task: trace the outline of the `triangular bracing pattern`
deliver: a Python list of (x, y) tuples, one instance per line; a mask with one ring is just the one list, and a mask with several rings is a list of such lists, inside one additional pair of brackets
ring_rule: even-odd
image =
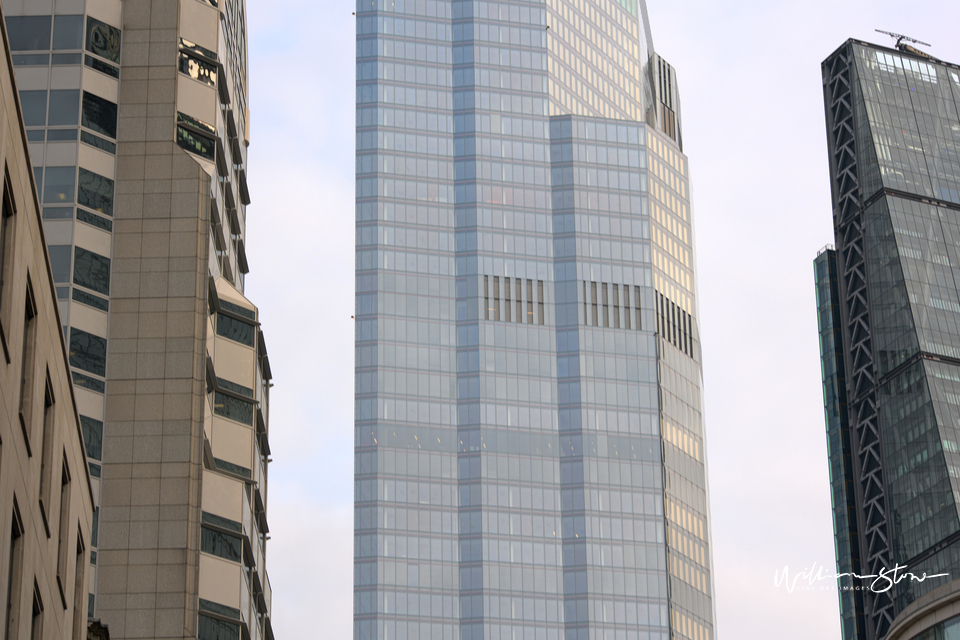
[[(860, 527), (863, 532), (860, 549), (868, 574), (877, 574), (891, 565), (891, 546), (888, 534), (888, 518), (876, 397), (877, 392), (864, 253), (863, 211), (859, 180), (852, 87), (853, 47), (849, 43), (823, 65), (825, 90), (828, 109), (828, 129), (833, 179), (834, 219), (840, 264), (845, 340), (849, 358), (848, 395), (851, 400), (850, 415), (855, 421), (852, 426), (856, 444), (855, 464), (861, 500)], [(864, 594), (869, 637), (882, 638), (890, 628), (895, 614), (895, 605), (889, 593), (877, 593), (867, 590)]]

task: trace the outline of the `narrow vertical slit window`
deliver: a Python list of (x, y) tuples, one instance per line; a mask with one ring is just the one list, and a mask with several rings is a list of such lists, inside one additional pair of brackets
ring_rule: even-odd
[(631, 316), (630, 293), (630, 285), (623, 285), (623, 297), (624, 319), (624, 329), (631, 329)]
[(50, 536), (50, 508), (51, 504), (50, 491), (52, 471), (52, 463), (54, 432), (54, 419), (55, 415), (54, 406), (55, 401), (50, 376), (48, 371), (46, 377), (44, 404), (44, 411), (43, 428), (41, 444), (41, 458), (40, 491), (39, 501), (45, 529), (48, 539)]
[(42, 633), (43, 623), (43, 605), (38, 586), (35, 579), (33, 593), (32, 614), (30, 640), (42, 640), (43, 632)]
[(617, 284), (611, 284), (612, 289), (613, 319), (613, 324), (614, 328), (620, 328), (621, 323), (620, 316), (619, 287)]
[(83, 541), (82, 532), (78, 527), (77, 536), (77, 542), (75, 562), (75, 567), (73, 623), (73, 639), (81, 639), (86, 636), (85, 629), (86, 616), (85, 613), (84, 601), (87, 590), (84, 588), (86, 583), (85, 569), (87, 564), (86, 560), (85, 547)]
[(527, 296), (527, 324), (534, 324), (533, 298), (533, 285), (532, 280), (528, 279), (526, 280)]
[(603, 319), (603, 327), (610, 327), (609, 310), (608, 283), (602, 283), (602, 287)]
[(592, 315), (592, 326), (599, 326), (598, 294), (597, 289), (597, 283), (591, 281), (591, 293)]
[(6, 583), (5, 640), (17, 640), (19, 624), (22, 566), (23, 556), (24, 530), (16, 499), (14, 497), (11, 538), (9, 549), (7, 579)]
[(0, 305), (2, 305), (4, 287), (7, 275), (7, 271), (6, 267), (8, 259), (8, 255), (7, 247), (10, 242), (10, 234), (12, 227), (10, 221), (15, 212), (15, 204), (13, 198), (10, 178), (9, 173), (5, 170), (2, 201), (2, 213), (0, 213)]
[(511, 321), (511, 279), (505, 276), (504, 281), (505, 315), (504, 319), (507, 323)]
[(545, 325), (545, 315), (544, 311), (545, 307), (544, 292), (544, 283), (541, 279), (538, 283), (538, 316), (540, 325)]
[(515, 322), (519, 323), (523, 322), (522, 290), (522, 280), (519, 278), (515, 278), (515, 291), (516, 309)]
[(590, 324), (589, 302), (589, 298), (587, 290), (587, 282), (583, 280), (583, 289), (584, 311), (584, 325), (589, 326)]
[(27, 448), (28, 456), (32, 456), (31, 439), (33, 429), (32, 416), (35, 380), (34, 368), (36, 359), (36, 306), (32, 290), (32, 285), (28, 275), (25, 306), (21, 366), (21, 377), (19, 411), (20, 420)]
[(69, 530), (70, 508), (70, 472), (65, 458), (62, 465), (61, 484), (61, 492), (57, 568), (57, 583), (64, 610), (67, 606), (66, 589), (67, 557), (67, 539)]
[(485, 312), (484, 319), (489, 321), (491, 309), (490, 307), (489, 284), (489, 276), (484, 275), (484, 280), (483, 284), (484, 292), (484, 306)]
[(638, 330), (642, 329), (641, 316), (640, 291), (639, 286), (634, 285), (634, 297), (635, 319), (635, 323), (634, 328)]
[(494, 320), (499, 322), (500, 318), (500, 287), (499, 276), (493, 276), (493, 286), (494, 308)]

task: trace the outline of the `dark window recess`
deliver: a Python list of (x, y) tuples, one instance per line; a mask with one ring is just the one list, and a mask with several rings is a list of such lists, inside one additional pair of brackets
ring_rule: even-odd
[(79, 415), (86, 448), (87, 456), (95, 460), (102, 460), (102, 447), (103, 425), (101, 421), (81, 415)]
[(177, 142), (180, 147), (188, 151), (196, 154), (206, 159), (213, 161), (215, 158), (215, 143), (213, 139), (203, 135), (198, 134), (178, 125), (177, 128)]
[(200, 598), (199, 601), (199, 611), (204, 612), (208, 612), (228, 618), (239, 620), (241, 620), (241, 613), (239, 609), (217, 603)]
[(240, 636), (240, 625), (236, 623), (225, 621), (202, 614), (198, 615), (198, 640), (237, 640)]
[(71, 326), (70, 333), (70, 342), (69, 355), (70, 365), (102, 377), (105, 376), (106, 350), (106, 339), (86, 332)]
[(116, 139), (118, 108), (116, 104), (84, 90), (82, 105), (82, 125), (96, 132)]
[(219, 305), (224, 310), (239, 316), (255, 321), (256, 319), (256, 315), (254, 311), (219, 298)]
[(77, 196), (78, 203), (98, 212), (111, 216), (113, 212), (114, 188), (114, 181), (80, 167), (79, 174)]
[(82, 142), (100, 149), (108, 153), (115, 155), (116, 153), (116, 144), (86, 131), (81, 130), (80, 137), (81, 142)]
[(218, 458), (214, 458), (215, 465), (217, 469), (224, 471), (246, 478), (251, 478), (251, 471), (244, 467)]
[(239, 563), (242, 559), (242, 540), (240, 537), (227, 533), (214, 530), (204, 526), (201, 529), (201, 551), (212, 554), (231, 561)]
[(44, 207), (42, 215), (43, 219), (72, 219), (74, 216), (74, 209), (71, 207)]
[(98, 546), (99, 513), (99, 508), (95, 507), (93, 513), (91, 531), (91, 546), (95, 547)]
[(119, 78), (120, 74), (119, 68), (87, 55), (84, 60), (85, 65), (97, 71), (111, 76), (115, 78)]
[(70, 276), (71, 245), (48, 245), (48, 253), (53, 273), (54, 281), (58, 283), (69, 282)]
[(54, 18), (53, 41), (53, 50), (64, 50), (81, 49), (83, 40), (83, 15), (58, 15)]
[(243, 529), (241, 523), (230, 519), (207, 512), (202, 512), (202, 522), (217, 527), (238, 533), (243, 533)]
[(194, 79), (202, 82), (211, 86), (216, 86), (217, 78), (217, 66), (195, 57), (181, 51), (179, 54), (179, 71)]
[(42, 129), (34, 129), (30, 130), (27, 130), (27, 138), (28, 142), (41, 142), (45, 140), (46, 131)]
[(86, 389), (103, 394), (105, 393), (105, 382), (90, 377), (77, 372), (72, 372), (72, 377), (75, 387), (85, 388)]
[[(92, 477), (101, 478), (101, 465), (90, 462), (89, 465), (90, 474)], [(93, 563), (95, 563), (95, 551), (94, 554), (94, 558)]]
[(121, 40), (121, 34), (120, 30), (88, 16), (86, 28), (86, 50), (115, 63), (119, 63)]
[(219, 377), (217, 377), (217, 383), (220, 388), (245, 396), (252, 399), (254, 396), (253, 390), (241, 385), (232, 382)]
[(104, 295), (109, 295), (110, 289), (110, 259), (77, 246), (75, 251), (73, 283), (82, 286)]
[(101, 229), (112, 231), (112, 221), (89, 212), (83, 209), (77, 209), (77, 219), (81, 221)]
[(217, 313), (217, 334), (245, 345), (251, 347), (255, 346), (255, 329), (254, 325), (221, 313)]
[(109, 301), (107, 300), (78, 289), (73, 289), (72, 298), (73, 300), (100, 310), (105, 312), (109, 311)]
[(214, 413), (244, 424), (252, 426), (253, 422), (253, 412), (254, 404), (219, 392), (215, 392), (214, 403)]
[(47, 90), (33, 90), (31, 91), (20, 91), (19, 94), (23, 115), (24, 125), (28, 127), (33, 126), (43, 126), (46, 124), (47, 94)]
[(51, 39), (51, 16), (15, 16), (17, 17), (6, 17), (7, 31), (11, 51), (30, 50), (45, 50), (50, 49)]

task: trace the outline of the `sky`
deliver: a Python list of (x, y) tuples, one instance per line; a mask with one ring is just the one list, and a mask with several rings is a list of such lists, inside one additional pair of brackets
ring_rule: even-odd
[[(835, 568), (812, 263), (819, 250), (833, 240), (820, 63), (849, 37), (889, 46), (893, 40), (874, 29), (904, 33), (934, 46), (920, 48), (941, 59), (960, 62), (960, 44), (955, 31), (960, 8), (955, 1), (767, 0), (647, 0), (655, 49), (675, 67), (681, 92), (684, 151), (690, 160), (696, 241), (717, 633), (718, 640), (804, 640), (839, 637), (837, 593), (832, 581), (799, 581), (793, 590), (774, 584), (778, 574)], [(272, 2), (248, 1), (251, 118), (249, 186), (253, 203), (247, 208), (248, 295), (259, 307), (275, 382), (271, 395), (268, 569), (273, 589), (273, 626), (277, 638), (351, 638), (352, 634), (354, 207), (354, 4), (332, 0), (286, 0), (280, 12)]]

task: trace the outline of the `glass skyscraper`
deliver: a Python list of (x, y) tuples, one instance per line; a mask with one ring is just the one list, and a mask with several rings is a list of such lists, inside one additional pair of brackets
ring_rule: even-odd
[(710, 534), (701, 403), (701, 370), (688, 159), (683, 154), (679, 96), (673, 68), (654, 52), (644, 4), (635, 0), (571, 0), (480, 2), (429, 0), (365, 0), (357, 2), (355, 639), (530, 640), (707, 640), (714, 637)]
[[(815, 263), (838, 571), (872, 576), (897, 565), (917, 575), (950, 574), (921, 582), (905, 579), (889, 590), (840, 591), (843, 639), (882, 639), (906, 607), (960, 574), (960, 287), (960, 66), (933, 59), (903, 44), (895, 50), (850, 39), (822, 63), (823, 72), (836, 245), (821, 252)], [(841, 587), (869, 585), (845, 579)]]

